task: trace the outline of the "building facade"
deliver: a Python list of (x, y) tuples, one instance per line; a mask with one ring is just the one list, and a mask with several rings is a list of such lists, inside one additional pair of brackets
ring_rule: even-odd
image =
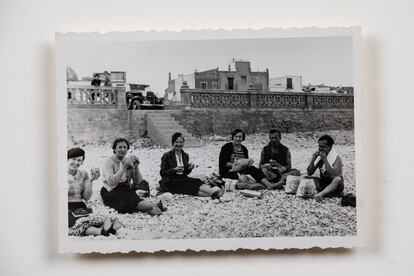
[(269, 91), (269, 71), (252, 71), (250, 65), (250, 61), (234, 61), (234, 69), (232, 69), (230, 64), (227, 71), (222, 71), (217, 68), (185, 75), (180, 73), (175, 79), (171, 79), (171, 73), (169, 74), (168, 87), (165, 91), (165, 98), (171, 101), (181, 101), (180, 89), (184, 82), (186, 82), (189, 89), (216, 90), (237, 91), (241, 91), (256, 90), (254, 91), (265, 93)]
[(173, 79), (171, 79), (171, 73), (169, 73), (168, 88), (165, 89), (165, 93), (164, 98), (168, 101), (181, 101), (181, 96), (180, 91), (181, 85), (182, 87), (185, 81), (189, 87), (190, 88), (194, 89), (195, 87), (195, 76), (194, 78), (195, 73), (185, 75), (183, 74), (178, 74), (177, 78)]
[(264, 93), (268, 92), (269, 82), (269, 71), (267, 70), (262, 72), (258, 71), (252, 71), (250, 65), (250, 61), (234, 61), (234, 71), (229, 64), (228, 71), (222, 71), (218, 68), (195, 73), (195, 89), (213, 89), (235, 91), (246, 91), (253, 88), (255, 91)]
[(302, 80), (302, 76), (298, 76), (288, 75), (286, 76), (278, 77), (274, 78), (270, 78), (269, 83), (269, 91), (272, 92), (303, 92)]

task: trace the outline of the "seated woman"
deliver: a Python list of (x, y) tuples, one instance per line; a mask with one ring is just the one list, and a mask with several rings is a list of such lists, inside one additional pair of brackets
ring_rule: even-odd
[[(92, 235), (102, 235), (107, 236), (110, 234), (116, 234), (116, 232), (121, 226), (117, 218), (112, 222), (110, 218), (89, 214), (92, 211), (85, 205), (84, 200), (88, 201), (92, 194), (92, 184), (94, 180), (98, 179), (100, 175), (99, 170), (92, 170), (90, 179), (87, 172), (79, 169), (85, 158), (85, 152), (80, 148), (72, 148), (67, 151), (68, 165), (68, 205), (69, 231), (69, 235), (81, 236)], [(79, 210), (84, 211), (85, 212), (79, 214)]]
[(123, 138), (118, 138), (113, 143), (112, 148), (114, 153), (110, 158), (105, 161), (103, 168), (103, 186), (101, 190), (101, 196), (105, 205), (110, 207), (121, 213), (132, 213), (140, 211), (145, 212), (151, 215), (160, 215), (162, 211), (166, 210), (161, 200), (156, 205), (147, 200), (143, 200), (136, 192), (137, 189), (142, 189), (149, 192), (149, 185), (143, 178), (138, 168), (139, 162), (138, 158), (135, 156), (126, 156), (130, 146), (128, 141)]
[(259, 185), (255, 185), (251, 187), (247, 185), (238, 184), (235, 188), (242, 189), (265, 189), (263, 188), (271, 189), (275, 188), (273, 184), (267, 180), (265, 176), (261, 170), (251, 165), (237, 172), (231, 170), (236, 159), (242, 158), (246, 159), (249, 158), (248, 151), (246, 147), (242, 145), (242, 141), (244, 141), (246, 136), (244, 131), (241, 129), (237, 129), (232, 132), (232, 141), (224, 145), (221, 149), (219, 157), (219, 170), (220, 176), (224, 178), (237, 179), (239, 178), (238, 173), (245, 175), (251, 175)]
[(162, 156), (160, 174), (162, 178), (160, 181), (160, 190), (163, 192), (170, 192), (174, 194), (185, 194), (198, 196), (211, 197), (214, 199), (221, 197), (224, 193), (225, 189), (224, 186), (220, 187), (211, 187), (205, 184), (202, 180), (194, 178), (188, 177), (195, 165), (189, 162), (189, 155), (182, 150), (185, 140), (182, 134), (177, 132), (172, 137), (172, 144), (173, 148)]

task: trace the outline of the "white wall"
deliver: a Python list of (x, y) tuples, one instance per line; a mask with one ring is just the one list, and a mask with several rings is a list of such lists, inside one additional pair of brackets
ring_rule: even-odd
[[(0, 275), (169, 275), (304, 275), (414, 275), (412, 253), (414, 224), (412, 198), (414, 188), (411, 174), (414, 136), (413, 125), (413, 95), (411, 90), (406, 88), (406, 83), (412, 83), (414, 39), (412, 35), (414, 2), (409, 0), (383, 1), (332, 1), (316, 0), (311, 2), (303, 0), (283, 1), (264, 0), (226, 1), (212, 0), (200, 10), (199, 2), (188, 0), (166, 1), (74, 1), (19, 1), (3, 0), (0, 4), (0, 73), (2, 86), (1, 117), (1, 133), (0, 208), (1, 212), (0, 241)], [(303, 26), (335, 26), (358, 25), (362, 26), (364, 52), (362, 76), (365, 102), (363, 115), (365, 120), (365, 204), (365, 221), (367, 225), (367, 244), (365, 248), (350, 250), (295, 250), (262, 252), (214, 253), (138, 254), (97, 256), (56, 255), (56, 186), (56, 134), (54, 77), (54, 31), (99, 31), (104, 32), (116, 30), (130, 31), (138, 28), (146, 30), (224, 28), (247, 28)]]
[[(283, 77), (278, 77), (270, 78), (269, 81), (269, 91), (276, 92), (303, 92), (302, 89), (302, 77), (300, 76), (281, 76)], [(292, 85), (293, 89), (288, 91), (286, 91), (287, 85), (287, 78), (291, 78), (292, 80)]]
[(188, 82), (187, 83), (188, 88), (190, 88), (194, 89), (195, 87), (195, 77), (194, 73), (190, 73), (192, 74), (179, 74), (175, 79), (175, 91), (176, 93), (173, 98), (172, 101), (181, 101), (181, 95), (180, 90), (182, 86), (184, 81)]

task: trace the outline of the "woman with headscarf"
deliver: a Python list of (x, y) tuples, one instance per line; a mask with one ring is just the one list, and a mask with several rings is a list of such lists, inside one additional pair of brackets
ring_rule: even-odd
[(216, 186), (214, 188), (207, 185), (200, 179), (188, 177), (188, 174), (190, 174), (195, 166), (189, 162), (189, 155), (183, 150), (185, 139), (181, 133), (178, 132), (173, 134), (172, 139), (172, 144), (173, 148), (162, 156), (160, 174), (162, 178), (160, 181), (160, 189), (164, 192), (168, 191), (174, 194), (185, 194), (197, 196), (211, 197), (214, 199), (221, 197), (225, 193), (224, 185), (220, 188)]

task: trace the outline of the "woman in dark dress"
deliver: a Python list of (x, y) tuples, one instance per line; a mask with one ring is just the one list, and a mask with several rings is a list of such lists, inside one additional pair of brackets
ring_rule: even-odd
[[(274, 184), (268, 181), (265, 176), (261, 170), (253, 166), (249, 166), (241, 171), (235, 172), (229, 171), (232, 169), (234, 161), (239, 158), (249, 158), (248, 151), (246, 147), (242, 143), (245, 139), (246, 136), (244, 131), (241, 129), (237, 129), (232, 132), (232, 141), (224, 145), (221, 149), (219, 157), (219, 173), (221, 177), (226, 178), (235, 179), (239, 179), (238, 174), (251, 175), (255, 180), (257, 182), (262, 184), (262, 188), (273, 189)], [(239, 188), (250, 188), (245, 186)]]
[(160, 174), (162, 178), (160, 181), (160, 190), (163, 192), (170, 192), (174, 194), (185, 194), (197, 196), (203, 196), (207, 197), (218, 198), (223, 195), (225, 190), (224, 187), (211, 187), (207, 185), (200, 179), (188, 177), (195, 165), (189, 162), (189, 155), (182, 150), (185, 140), (181, 133), (175, 133), (172, 137), (172, 142), (173, 148), (162, 156)]

